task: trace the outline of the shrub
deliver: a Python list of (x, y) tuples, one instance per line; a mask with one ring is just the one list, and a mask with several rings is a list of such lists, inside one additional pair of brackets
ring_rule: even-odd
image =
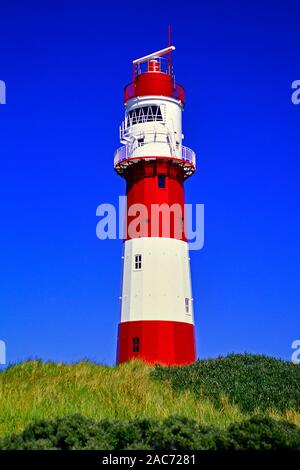
[(263, 417), (255, 416), (241, 423), (231, 425), (226, 434), (226, 439), (220, 444), (224, 449), (237, 450), (281, 450), (285, 449), (294, 450), (300, 449), (300, 428), (284, 420), (277, 421), (268, 417)]
[(238, 424), (233, 424), (227, 429), (219, 429), (215, 427), (207, 427), (199, 425), (195, 420), (177, 416), (170, 417), (162, 421), (150, 419), (123, 421), (115, 420), (103, 420), (99, 422), (77, 415), (73, 415), (50, 421), (41, 421), (31, 424), (21, 434), (9, 436), (0, 439), (0, 450), (21, 449), (27, 450), (32, 449), (82, 450), (89, 449), (107, 450), (132, 449), (159, 450), (265, 450), (290, 449), (300, 450), (300, 428), (285, 421), (279, 421), (266, 417), (257, 416)]

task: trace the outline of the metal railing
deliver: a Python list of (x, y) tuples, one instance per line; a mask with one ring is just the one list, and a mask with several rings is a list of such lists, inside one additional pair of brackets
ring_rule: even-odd
[[(161, 113), (160, 118), (155, 117), (155, 118), (151, 120), (147, 120), (147, 116), (141, 116), (134, 123), (132, 116), (131, 118), (127, 116), (121, 123), (119, 127), (119, 134), (121, 143), (125, 143), (130, 141), (130, 136), (133, 132), (133, 126), (148, 123), (152, 123), (154, 128), (154, 132), (146, 131), (147, 135), (152, 134), (156, 136), (159, 135), (166, 135), (166, 131), (164, 129), (163, 133), (158, 126), (165, 125), (166, 118), (165, 116), (166, 112), (165, 110), (165, 106), (161, 106)], [(141, 130), (140, 133), (144, 135), (145, 131)], [(156, 137), (153, 142), (157, 141)]]
[[(139, 147), (137, 147), (133, 150), (131, 146), (125, 145), (116, 150), (114, 156), (114, 167), (120, 163), (125, 160), (133, 159), (139, 157), (139, 156), (135, 154)], [(181, 158), (177, 157), (179, 156), (170, 157), (175, 159), (185, 161), (191, 164), (196, 168), (196, 155), (194, 151), (186, 146), (182, 146)], [(140, 156), (140, 158), (147, 158), (147, 156)], [(162, 143), (166, 143), (165, 141)], [(161, 157), (156, 157), (159, 158)]]
[(128, 159), (129, 157), (129, 146), (125, 145), (120, 147), (115, 151), (114, 156), (114, 166), (123, 161)]
[[(156, 57), (155, 60), (159, 67), (159, 72), (167, 74), (171, 76), (173, 75), (173, 68), (168, 58), (162, 57)], [(151, 61), (153, 58), (146, 60), (145, 62), (134, 64), (134, 76), (149, 72), (149, 65)]]
[(196, 166), (196, 155), (194, 151), (188, 147), (184, 146), (182, 146), (182, 160), (184, 160), (190, 163), (192, 163), (195, 168)]

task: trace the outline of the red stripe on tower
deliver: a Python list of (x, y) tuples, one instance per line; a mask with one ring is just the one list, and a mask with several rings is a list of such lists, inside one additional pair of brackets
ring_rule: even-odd
[(175, 82), (170, 61), (170, 52), (176, 48), (172, 46), (134, 61), (133, 82), (125, 87), (125, 118), (120, 128), (121, 141), (124, 145), (115, 152), (114, 167), (117, 172), (127, 180), (127, 212), (126, 239), (124, 243), (121, 319), (119, 326), (118, 339), (117, 362), (121, 363), (137, 357), (149, 363), (157, 363), (165, 365), (180, 365), (192, 363), (196, 358), (192, 294), (188, 245), (184, 231), (185, 224), (184, 201), (184, 180), (195, 172), (195, 153), (190, 149), (182, 145), (182, 113), (184, 102), (184, 88)]

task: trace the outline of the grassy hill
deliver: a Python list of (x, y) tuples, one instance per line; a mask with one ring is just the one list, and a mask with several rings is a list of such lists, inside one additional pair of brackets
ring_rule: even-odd
[[(20, 433), (34, 422), (41, 420), (61, 423), (61, 418), (76, 414), (79, 419), (90, 418), (94, 423), (104, 419), (111, 423), (133, 423), (138, 420), (156, 420), (156, 426), (175, 416), (188, 420), (190, 428), (201, 426), (231, 432), (232, 426), (253, 426), (252, 420), (263, 413), (263, 419), (273, 420), (286, 426), (289, 422), (300, 427), (300, 366), (289, 362), (263, 356), (245, 354), (198, 361), (191, 366), (174, 368), (154, 367), (135, 361), (115, 367), (109, 367), (85, 361), (71, 365), (38, 361), (30, 361), (11, 367), (0, 373), (0, 436)], [(277, 428), (275, 435), (280, 434)]]

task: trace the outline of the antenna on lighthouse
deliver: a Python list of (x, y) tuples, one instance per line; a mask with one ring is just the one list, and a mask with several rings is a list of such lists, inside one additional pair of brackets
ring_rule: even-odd
[[(172, 52), (171, 50), (168, 54), (168, 72), (172, 77)], [(172, 25), (168, 24), (168, 47), (171, 47), (171, 26)]]

